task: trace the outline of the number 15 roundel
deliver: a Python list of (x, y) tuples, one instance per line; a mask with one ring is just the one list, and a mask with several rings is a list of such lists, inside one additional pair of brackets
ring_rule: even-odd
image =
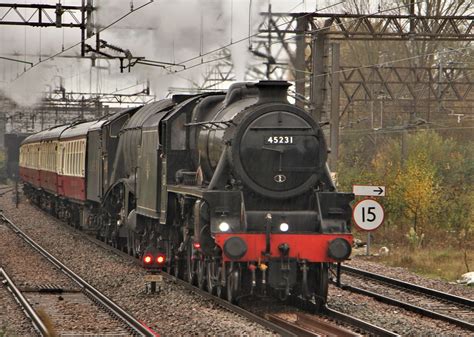
[(360, 201), (354, 206), (353, 211), (353, 219), (355, 224), (362, 230), (368, 231), (372, 231), (376, 229), (383, 223), (384, 217), (384, 210), (381, 204), (375, 200), (371, 199), (365, 199)]

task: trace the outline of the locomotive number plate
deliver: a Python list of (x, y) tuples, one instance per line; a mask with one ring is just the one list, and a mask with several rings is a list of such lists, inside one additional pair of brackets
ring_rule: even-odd
[(288, 145), (294, 144), (295, 140), (296, 137), (292, 136), (286, 136), (281, 135), (277, 136), (266, 136), (264, 140), (264, 144), (267, 145), (281, 145), (279, 144)]
[(163, 281), (163, 277), (162, 275), (152, 274), (148, 274), (146, 275), (145, 276), (145, 281), (148, 282), (161, 282)]

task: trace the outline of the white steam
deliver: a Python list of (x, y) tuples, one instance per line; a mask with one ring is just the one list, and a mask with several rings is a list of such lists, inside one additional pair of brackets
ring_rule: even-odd
[[(101, 33), (101, 38), (109, 43), (131, 51), (134, 56), (142, 56), (152, 60), (174, 63), (179, 63), (195, 57), (193, 61), (185, 63), (188, 69), (175, 74), (170, 74), (161, 68), (139, 65), (134, 66), (129, 72), (120, 73), (118, 60), (101, 60), (97, 62), (98, 68), (90, 69), (90, 59), (57, 58), (34, 68), (15, 80), (24, 70), (24, 64), (0, 61), (2, 84), (0, 88), (22, 105), (34, 104), (41, 96), (47, 85), (57, 88), (60, 75), (67, 90), (79, 92), (112, 92), (135, 83), (144, 83), (149, 80), (153, 92), (159, 97), (166, 96), (169, 87), (189, 88), (203, 83), (203, 74), (213, 63), (196, 66), (202, 62), (206, 63), (218, 54), (209, 52), (229, 44), (236, 80), (242, 80), (252, 57), (248, 50), (249, 42), (246, 38), (249, 34), (254, 34), (260, 20), (259, 12), (267, 9), (268, 1), (256, 0), (157, 0), (141, 9), (136, 10), (148, 0), (95, 0), (93, 4), (99, 8), (95, 13), (95, 22), (103, 27), (108, 25), (130, 11), (130, 6), (133, 2), (134, 11), (111, 28)], [(16, 52), (20, 59), (35, 63), (39, 60), (38, 53), (50, 55), (80, 41), (80, 31), (76, 29), (1, 27), (0, 32), (0, 55), (8, 55)], [(287, 11), (302, 1), (274, 0), (273, 11)], [(81, 49), (77, 47), (65, 54), (69, 55), (79, 55)], [(62, 4), (77, 5), (81, 1), (73, 0), (63, 0)], [(95, 37), (86, 42), (95, 48)], [(43, 3), (56, 3), (56, 1), (45, 1)], [(182, 70), (179, 66), (171, 70)], [(104, 51), (114, 54), (111, 50)]]

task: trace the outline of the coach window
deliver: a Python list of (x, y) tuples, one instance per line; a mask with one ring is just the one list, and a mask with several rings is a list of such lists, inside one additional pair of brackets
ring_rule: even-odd
[(76, 141), (75, 144), (75, 158), (74, 175), (78, 176), (79, 158), (79, 141)]
[(76, 156), (77, 150), (76, 152), (77, 143), (78, 142), (74, 141), (72, 143), (72, 162), (71, 171), (71, 175), (76, 175), (76, 174), (77, 154)]
[(79, 159), (78, 154), (79, 150), (78, 149), (79, 143), (77, 140), (75, 143), (75, 160), (74, 171), (74, 175), (78, 176), (78, 171)]
[(46, 170), (47, 168), (47, 159), (48, 151), (47, 153), (48, 148), (48, 144), (47, 143), (43, 143), (42, 145), (41, 143), (41, 161), (40, 166), (42, 170)]
[(75, 171), (75, 175), (79, 175), (80, 157), (80, 149), (79, 151), (80, 142), (78, 141), (76, 141), (76, 151), (75, 158), (76, 156)]
[(49, 172), (51, 169), (51, 143), (48, 143), (46, 149), (46, 168)]
[(71, 166), (70, 171), (71, 169), (71, 175), (75, 175), (76, 154), (75, 148), (76, 146), (76, 142), (74, 141), (72, 142), (71, 143)]
[(49, 143), (47, 143), (43, 145), (43, 155), (44, 157), (42, 165), (44, 170), (49, 170), (49, 166), (50, 148)]
[(81, 176), (84, 176), (85, 172), (85, 141), (82, 141), (81, 144), (81, 152), (80, 156), (81, 160), (80, 173)]
[(43, 169), (42, 165), (43, 157), (43, 152), (44, 152), (43, 148), (43, 144), (39, 144), (38, 147), (39, 151), (38, 152), (39, 156), (38, 157), (38, 169)]
[(44, 143), (40, 145), (41, 147), (40, 164), (40, 166), (42, 170), (46, 170), (47, 168), (46, 164), (47, 160), (47, 154), (48, 144), (46, 143)]
[(37, 154), (38, 152), (37, 161), (37, 168), (40, 169), (41, 169), (41, 161), (40, 163), (41, 158), (42, 148), (41, 144), (38, 144), (38, 150)]
[(72, 157), (71, 164), (71, 175), (75, 175), (75, 171), (76, 157), (76, 143), (74, 140), (71, 144), (71, 159)]
[(52, 171), (56, 171), (57, 155), (57, 149), (58, 151), (57, 143), (52, 143)]
[(68, 142), (69, 147), (68, 152), (68, 175), (72, 175), (73, 157), (73, 144), (72, 142)]
[(77, 175), (80, 176), (81, 174), (81, 167), (82, 159), (81, 161), (82, 154), (81, 147), (82, 141), (79, 141), (77, 145), (78, 146), (77, 151)]
[(74, 171), (74, 175), (76, 175), (77, 177), (78, 173), (79, 169), (78, 170), (79, 164), (79, 141), (76, 141), (75, 144), (75, 160)]
[(72, 142), (68, 142), (67, 145), (67, 159), (68, 157), (67, 164), (67, 174), (69, 175), (71, 174), (72, 160)]
[(68, 167), (69, 175), (72, 175), (73, 173), (73, 158), (74, 160), (73, 153), (73, 141), (69, 142), (69, 165)]
[(68, 158), (68, 144), (66, 143), (64, 144), (63, 145), (63, 164), (62, 166), (63, 174), (66, 174), (67, 170), (69, 156)]
[(74, 140), (71, 144), (71, 169), (71, 175), (75, 175), (76, 154), (75, 147), (76, 147), (76, 143)]
[(53, 171), (54, 167), (54, 143), (50, 143), (49, 150), (50, 148), (49, 163), (49, 170), (52, 171)]
[(34, 147), (34, 157), (33, 168), (38, 169), (38, 164), (39, 152), (39, 148), (37, 144)]
[(60, 163), (59, 171), (60, 174), (64, 174), (65, 170), (65, 146), (63, 142), (61, 145)]
[(70, 142), (70, 156), (69, 173), (71, 175), (73, 175), (74, 156), (74, 142)]
[(51, 171), (55, 171), (56, 154), (55, 152), (56, 146), (55, 148), (55, 143), (51, 143)]
[(50, 165), (51, 159), (51, 152), (50, 147), (51, 149), (50, 143), (47, 143), (46, 148), (46, 160), (45, 167), (46, 165), (46, 170), (50, 171), (50, 169), (51, 163)]
[(52, 171), (54, 166), (53, 164), (54, 160), (54, 153), (53, 148), (54, 144), (52, 143), (50, 143), (49, 146), (49, 157), (48, 155), (49, 160), (48, 161), (49, 171)]
[(63, 143), (62, 146), (62, 165), (61, 170), (62, 168), (62, 174), (66, 174), (66, 169), (68, 157), (67, 154), (67, 143)]
[(46, 149), (47, 151), (47, 144), (41, 144), (40, 146), (41, 150), (40, 155), (40, 168), (43, 170), (47, 169), (46, 168), (46, 164), (47, 154)]
[(83, 158), (82, 145), (83, 141), (81, 139), (78, 144), (78, 175), (81, 176), (82, 174), (82, 156)]

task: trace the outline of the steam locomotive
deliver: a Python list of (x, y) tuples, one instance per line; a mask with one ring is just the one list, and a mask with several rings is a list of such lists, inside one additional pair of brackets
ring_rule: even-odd
[(20, 151), (20, 173), (27, 196), (47, 211), (131, 254), (141, 258), (146, 269), (160, 268), (234, 302), (244, 295), (265, 293), (281, 297), (296, 296), (324, 304), (327, 297), (329, 264), (347, 259), (351, 252), (351, 203), (354, 194), (336, 192), (326, 164), (328, 149), (321, 129), (308, 113), (287, 101), (288, 81), (261, 81), (257, 83), (235, 83), (226, 92), (216, 92), (193, 95), (178, 95), (137, 108), (129, 109), (97, 120), (58, 126), (30, 136), (22, 143)]

